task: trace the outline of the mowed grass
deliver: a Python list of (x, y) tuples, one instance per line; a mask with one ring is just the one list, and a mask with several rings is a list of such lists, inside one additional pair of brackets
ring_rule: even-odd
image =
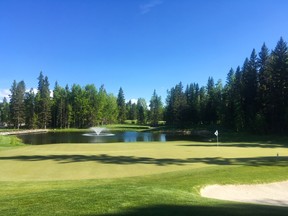
[(284, 147), (273, 147), (273, 142), (267, 147), (260, 143), (254, 143), (242, 145), (238, 143), (231, 143), (216, 147), (215, 143), (180, 142), (175, 142), (95, 144), (59, 144), (36, 146), (27, 146), (8, 150), (0, 151), (0, 209), (1, 215), (287, 215), (288, 208), (256, 205), (214, 200), (200, 197), (199, 192), (201, 187), (211, 184), (223, 184), (258, 183), (288, 180), (288, 149)]

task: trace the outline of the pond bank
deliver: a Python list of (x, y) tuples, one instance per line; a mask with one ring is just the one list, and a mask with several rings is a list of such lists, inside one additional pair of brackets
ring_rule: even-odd
[(21, 134), (36, 133), (44, 133), (48, 132), (48, 129), (34, 129), (32, 130), (22, 130), (12, 131), (0, 132), (0, 135), (17, 135)]

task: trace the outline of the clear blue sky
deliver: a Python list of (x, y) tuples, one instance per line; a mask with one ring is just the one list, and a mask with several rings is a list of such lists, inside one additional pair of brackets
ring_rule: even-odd
[(222, 79), (224, 85), (227, 73), (231, 67), (235, 68), (243, 63), (245, 58), (249, 57), (254, 47), (258, 53), (264, 41), (270, 50), (274, 48), (281, 36), (288, 41), (288, 0), (282, 0), (108, 0), (0, 0), (0, 102), (7, 91), (11, 87), (13, 80), (19, 81), (24, 80), (28, 89), (37, 87), (37, 81), (40, 71), (49, 78), (51, 90), (57, 80), (63, 88), (67, 83), (70, 87), (75, 83), (83, 86), (94, 83), (98, 89), (103, 83), (107, 91), (117, 96), (119, 88), (123, 88), (126, 100), (142, 97), (149, 101), (155, 88), (164, 101), (166, 97), (166, 91), (181, 81), (185, 85), (195, 82), (205, 86), (210, 75), (216, 80)]

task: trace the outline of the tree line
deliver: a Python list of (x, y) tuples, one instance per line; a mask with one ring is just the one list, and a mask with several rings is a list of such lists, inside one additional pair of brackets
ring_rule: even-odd
[(163, 105), (161, 101), (161, 97), (154, 91), (150, 101), (150, 107), (149, 109), (144, 98), (138, 98), (137, 104), (130, 102), (126, 103), (123, 89), (120, 88), (117, 98), (112, 94), (107, 93), (103, 85), (98, 90), (94, 84), (89, 84), (84, 87), (76, 84), (72, 85), (71, 90), (67, 84), (64, 89), (56, 82), (51, 94), (48, 77), (41, 72), (38, 78), (38, 87), (36, 92), (32, 88), (27, 93), (24, 81), (17, 82), (14, 80), (10, 90), (10, 102), (5, 97), (0, 106), (0, 122), (6, 123), (10, 127), (18, 128), (22, 127), (29, 128), (68, 128), (72, 127), (81, 128), (85, 128), (98, 125), (102, 125), (116, 123), (124, 123), (128, 118), (140, 124), (145, 124), (149, 123), (154, 124), (160, 120), (163, 112)]
[(208, 81), (206, 86), (200, 87), (197, 83), (193, 83), (184, 87), (181, 82), (169, 90), (167, 95), (166, 102), (165, 117), (167, 124), (174, 125), (218, 124), (237, 131), (247, 131), (261, 133), (276, 133), (287, 134), (288, 130), (288, 59), (287, 44), (281, 36), (274, 50), (270, 51), (264, 43), (258, 56), (254, 48), (249, 58), (246, 58), (242, 66), (238, 66), (235, 71), (232, 67), (227, 75), (227, 79), (224, 86), (220, 80), (215, 84), (213, 77), (209, 77)]
[(235, 69), (231, 68), (227, 75), (226, 84), (220, 80), (215, 83), (213, 77), (209, 77), (206, 86), (200, 86), (196, 83), (191, 83), (184, 87), (181, 82), (167, 91), (165, 108), (159, 95), (154, 91), (148, 106), (144, 98), (139, 98), (135, 104), (130, 101), (126, 103), (123, 89), (121, 87), (117, 96), (107, 93), (103, 85), (98, 89), (92, 84), (81, 87), (75, 83), (70, 89), (68, 85), (64, 88), (56, 83), (51, 98), (48, 77), (40, 73), (38, 80), (38, 88), (36, 94), (33, 89), (26, 93), (24, 80), (18, 83), (14, 81), (11, 88), (10, 102), (5, 97), (0, 106), (1, 113), (0, 120), (15, 128), (24, 125), (28, 128), (44, 128), (48, 127), (59, 128), (65, 128), (74, 127), (81, 128), (104, 124), (117, 123), (123, 123), (128, 119), (141, 124), (158, 125), (159, 121), (165, 120), (167, 125), (179, 126), (208, 125), (215, 124), (238, 131), (247, 131), (261, 133), (288, 133), (288, 56), (287, 45), (282, 36), (273, 50), (269, 50), (264, 43), (259, 54), (253, 48), (250, 58), (246, 58), (242, 66)]

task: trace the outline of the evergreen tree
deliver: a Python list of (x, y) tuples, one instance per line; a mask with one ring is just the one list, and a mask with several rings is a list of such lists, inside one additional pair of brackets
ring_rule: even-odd
[(84, 123), (85, 115), (84, 117), (85, 112), (83, 111), (85, 108), (84, 99), (84, 93), (82, 89), (79, 85), (74, 84), (71, 89), (71, 97), (72, 115), (72, 123), (73, 127), (81, 128), (84, 127)]
[(58, 85), (58, 82), (56, 82), (55, 85), (53, 92), (53, 97), (52, 116), (52, 126), (55, 127), (61, 128), (65, 127), (65, 114), (66, 108), (65, 104), (66, 98), (65, 99), (66, 94), (66, 91), (62, 87)]
[(27, 128), (33, 129), (37, 128), (37, 117), (35, 111), (35, 97), (36, 97), (33, 89), (31, 88), (29, 92), (25, 94), (25, 124)]
[(18, 83), (14, 80), (14, 81), (10, 90), (11, 91), (10, 100), (10, 105), (11, 121), (14, 127), (19, 129), (19, 128), (25, 121), (25, 107), (24, 103), (25, 91), (25, 85), (24, 81), (22, 81)]
[(137, 120), (138, 124), (146, 124), (147, 116), (147, 108), (148, 110), (146, 100), (143, 98), (139, 98), (137, 101)]
[(42, 128), (46, 129), (49, 124), (51, 120), (51, 102), (49, 85), (48, 77), (43, 75), (42, 70), (38, 78), (38, 91), (36, 97), (37, 112), (39, 127)]
[(124, 93), (122, 87), (120, 87), (117, 99), (118, 111), (118, 120), (120, 123), (124, 123), (126, 119), (126, 109), (125, 98)]
[(279, 132), (283, 133), (287, 131), (288, 125), (288, 94), (288, 58), (287, 45), (283, 38), (281, 37), (272, 53), (271, 60), (271, 95), (269, 98), (269, 112), (271, 116), (271, 125), (274, 132)]
[(102, 124), (102, 125), (106, 122), (107, 116), (106, 116), (104, 108), (105, 108), (107, 101), (107, 93), (104, 87), (104, 85), (102, 85), (99, 90), (97, 97), (97, 116), (98, 124)]
[(239, 66), (238, 66), (235, 72), (234, 92), (234, 97), (235, 115), (234, 119), (235, 125), (235, 126), (236, 131), (239, 131), (243, 129), (244, 127), (244, 118), (243, 105), (242, 88), (243, 90), (242, 83), (242, 72)]
[(216, 101), (216, 92), (215, 88), (214, 79), (211, 77), (208, 78), (207, 87), (207, 98), (205, 116), (205, 122), (209, 123), (207, 124), (212, 124), (216, 123), (217, 119)]
[(223, 108), (225, 115), (224, 114), (223, 124), (226, 126), (230, 128), (234, 128), (235, 126), (234, 118), (235, 116), (235, 103), (234, 99), (235, 95), (234, 87), (235, 79), (235, 73), (232, 67), (227, 75), (226, 84), (223, 91), (224, 91), (223, 95), (224, 99), (223, 98), (224, 106), (224, 110)]
[(186, 117), (188, 122), (190, 122), (194, 124), (198, 124), (200, 120), (200, 96), (199, 85), (195, 83), (188, 85), (187, 86), (185, 93), (187, 100), (187, 105), (188, 109), (186, 113), (187, 113)]
[(85, 116), (84, 121), (84, 127), (89, 127), (93, 126), (98, 125), (99, 119), (100, 110), (98, 100), (98, 92), (94, 84), (90, 84), (85, 86), (84, 95), (85, 95), (82, 101), (84, 102), (82, 109), (84, 116)]
[(129, 101), (126, 105), (126, 107), (127, 115), (126, 115), (129, 120), (136, 120), (137, 118), (137, 105), (130, 100)]
[(157, 95), (156, 90), (154, 90), (153, 94), (150, 101), (150, 106), (150, 121), (153, 126), (157, 126), (159, 121), (162, 119), (163, 105), (161, 99), (161, 97)]
[(6, 97), (4, 97), (3, 100), (2, 104), (1, 102), (0, 117), (0, 122), (4, 124), (4, 125), (9, 123), (9, 104)]
[(257, 130), (267, 134), (268, 130), (268, 125), (271, 125), (268, 109), (269, 105), (269, 99), (271, 91), (271, 78), (270, 61), (271, 57), (268, 49), (264, 43), (258, 55), (259, 56), (257, 61), (259, 66), (258, 79), (259, 84), (258, 87), (258, 91), (257, 102), (259, 107), (259, 111), (257, 115), (257, 120), (256, 124), (258, 125)]
[(254, 127), (255, 117), (258, 110), (257, 95), (258, 83), (257, 79), (258, 75), (257, 73), (258, 68), (257, 57), (255, 49), (253, 49), (249, 61), (247, 58), (245, 61), (242, 69), (243, 73), (242, 77), (243, 91), (243, 110), (245, 114), (245, 127), (251, 129), (255, 129)]
[(185, 122), (185, 116), (187, 109), (187, 99), (185, 94), (183, 91), (183, 86), (181, 81), (179, 84), (178, 84), (169, 91), (167, 93), (166, 104), (167, 104), (165, 112), (165, 119), (167, 124), (173, 125), (177, 125), (182, 123)]

